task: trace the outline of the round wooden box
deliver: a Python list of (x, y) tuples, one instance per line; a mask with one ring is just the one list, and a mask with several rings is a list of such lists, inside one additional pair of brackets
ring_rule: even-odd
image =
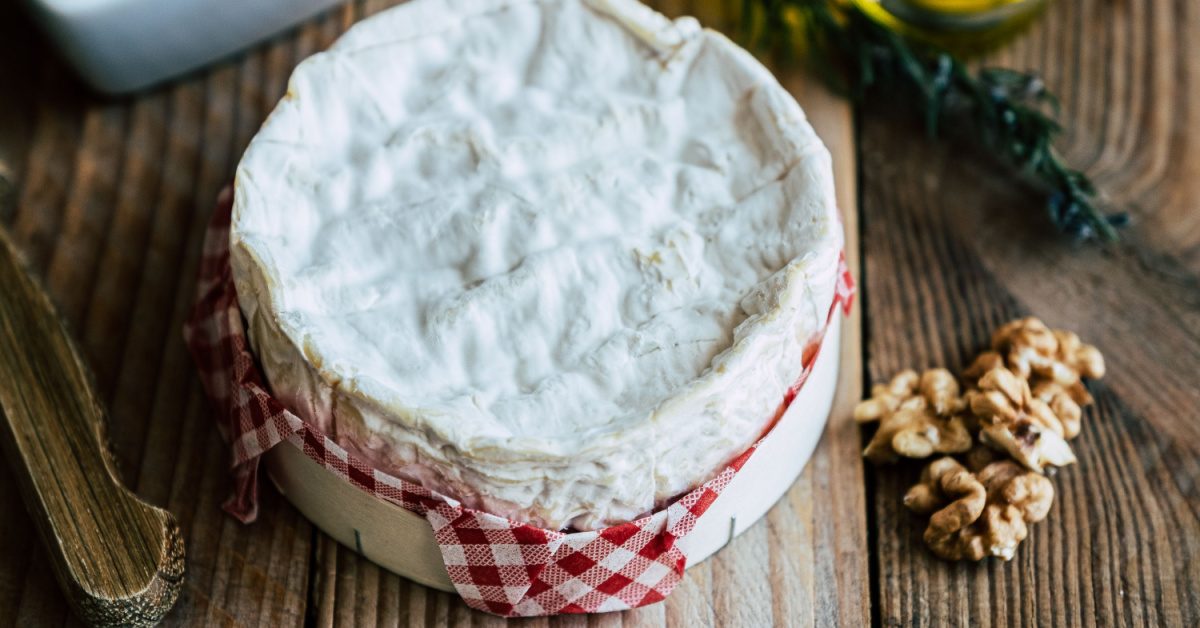
[[(428, 522), (422, 517), (359, 490), (310, 459), (291, 442), (285, 441), (266, 454), (268, 474), (283, 495), (325, 533), (386, 569), (424, 585), (447, 591), (454, 590)], [(837, 382), (841, 319), (833, 315), (812, 372), (784, 415), (726, 489), (699, 520), (692, 532), (680, 542), (688, 559), (689, 566), (702, 562), (760, 519), (789, 488), (804, 467), (819, 439), (831, 408)]]

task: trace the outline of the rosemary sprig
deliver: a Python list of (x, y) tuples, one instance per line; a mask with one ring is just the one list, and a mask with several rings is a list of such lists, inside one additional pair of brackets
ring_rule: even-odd
[(1069, 167), (1051, 144), (1060, 131), (1057, 101), (1037, 76), (1007, 69), (987, 68), (974, 72), (949, 52), (907, 39), (871, 18), (854, 4), (836, 0), (743, 0), (741, 34), (752, 46), (789, 52), (799, 48), (809, 64), (835, 89), (859, 101), (874, 95), (906, 99), (922, 112), (926, 129), (932, 138), (950, 120), (967, 122), (970, 137), (1042, 185), (1047, 191), (1046, 207), (1050, 220), (1059, 231), (1083, 239), (1117, 240), (1117, 228), (1129, 222), (1126, 213), (1107, 214), (1099, 207), (1095, 188), (1086, 175)]

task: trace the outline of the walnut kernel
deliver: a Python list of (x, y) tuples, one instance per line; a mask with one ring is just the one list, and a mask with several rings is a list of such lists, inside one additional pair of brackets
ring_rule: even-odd
[(1064, 437), (1078, 433), (1078, 416), (1067, 414), (1065, 420), (1056, 414), (1046, 402), (1034, 396), (1027, 382), (1004, 367), (998, 367), (989, 371), (978, 380), (979, 389), (967, 394), (972, 413), (980, 420), (980, 441), (1003, 450), (1030, 469), (1040, 473), (1045, 465), (1062, 466), (1077, 461)]
[(946, 369), (930, 369), (918, 377), (914, 371), (903, 371), (886, 384), (873, 387), (873, 397), (858, 404), (855, 410), (855, 418), (862, 422), (880, 420), (879, 428), (864, 451), (864, 456), (876, 463), (894, 462), (901, 457), (924, 458), (936, 453), (953, 453), (966, 451), (972, 444), (972, 437), (960, 415), (967, 408), (955, 378)]
[(924, 534), (924, 541), (936, 555), (948, 560), (980, 560), (988, 555), (1011, 560), (1018, 544), (1028, 536), (1027, 524), (1045, 519), (1053, 500), (1053, 486), (1045, 477), (1026, 471), (1011, 461), (992, 462), (973, 475), (950, 457), (933, 461), (922, 473), (921, 481), (905, 495), (905, 504), (912, 510), (922, 513), (934, 512)]
[(1048, 431), (1028, 421), (1021, 421), (1012, 425), (1007, 424), (989, 425), (982, 427), (979, 436), (981, 442), (1006, 453), (1029, 469), (1041, 474), (1045, 466), (1060, 467), (1075, 463), (1077, 459), (1070, 447), (1062, 437), (1052, 431)]
[(896, 411), (902, 402), (913, 396), (919, 382), (919, 375), (913, 370), (909, 369), (900, 372), (893, 377), (888, 384), (877, 384), (872, 387), (872, 395), (869, 399), (859, 402), (854, 409), (854, 419), (859, 422), (869, 422), (879, 420)]

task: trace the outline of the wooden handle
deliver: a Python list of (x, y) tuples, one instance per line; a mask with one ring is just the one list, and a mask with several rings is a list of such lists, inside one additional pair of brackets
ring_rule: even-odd
[(6, 419), (0, 442), (19, 482), (24, 501), (47, 548), (59, 582), (78, 615), (92, 625), (150, 625), (158, 622), (175, 602), (183, 580), (184, 548), (177, 524), (169, 513), (144, 503), (120, 483), (107, 448), (102, 407), (94, 393), (91, 378), (45, 293), (26, 271), (4, 230), (0, 227), (0, 406)]

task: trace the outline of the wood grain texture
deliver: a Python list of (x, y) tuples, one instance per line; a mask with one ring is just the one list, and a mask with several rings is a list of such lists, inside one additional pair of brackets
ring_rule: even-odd
[[(19, 156), (4, 168), (16, 175), (17, 204), (3, 217), (58, 301), (97, 375), (100, 397), (111, 409), (111, 431), (126, 482), (151, 502), (165, 505), (179, 519), (189, 551), (188, 578), (176, 610), (167, 620), (187, 625), (299, 625), (306, 615), (313, 536), (312, 527), (276, 496), (268, 493), (264, 520), (252, 528), (235, 525), (218, 508), (229, 490), (226, 450), (216, 434), (178, 331), (194, 296), (193, 285), (201, 238), (217, 191), (230, 178), (238, 155), (277, 96), (262, 90), (279, 93), (297, 60), (327, 43), (338, 23), (319, 19), (297, 36), (266, 45), (240, 61), (131, 101), (100, 102), (83, 90), (48, 51), (15, 6), (4, 6), (2, 24), (21, 24), (3, 47), (23, 50), (22, 58), (45, 58), (13, 109), (23, 112), (26, 131), (3, 154)], [(34, 530), (17, 506), (14, 478), (0, 465), (0, 498), (7, 507), (0, 516), (4, 551), (0, 566), (0, 625), (55, 625), (73, 623), (34, 540)]]
[[(1200, 68), (1193, 51), (1200, 38), (1200, 11), (1192, 0), (1057, 0), (1027, 34), (988, 61), (1040, 72), (1062, 97), (1068, 129), (1061, 145), (1070, 162), (1089, 171), (1116, 203), (1134, 205), (1135, 224), (1118, 247), (1102, 249), (1062, 243), (1025, 219), (1036, 199), (993, 175), (987, 157), (931, 146), (909, 118), (879, 102), (857, 111), (858, 136), (852, 136), (846, 107), (791, 73), (781, 79), (801, 100), (844, 171), (858, 157), (860, 180), (839, 179), (839, 199), (850, 210), (859, 191), (862, 217), (848, 211), (847, 230), (861, 232), (862, 270), (862, 343), (846, 340), (840, 403), (849, 404), (860, 395), (859, 378), (879, 379), (904, 366), (960, 365), (1002, 320), (1026, 312), (1075, 330), (1107, 353), (1110, 369), (1076, 447), (1081, 463), (1056, 475), (1057, 503), (1010, 564), (953, 565), (932, 559), (920, 543), (921, 523), (898, 502), (918, 468), (863, 469), (859, 456), (863, 436), (852, 422), (833, 420), (805, 473), (770, 515), (714, 559), (695, 568), (666, 603), (626, 614), (516, 622), (537, 626), (762, 625), (1200, 625), (1200, 384), (1200, 214), (1194, 201), (1200, 188)], [(259, 522), (241, 527), (218, 508), (228, 492), (227, 455), (214, 429), (178, 332), (190, 302), (204, 223), (221, 186), (299, 60), (326, 46), (350, 24), (396, 0), (358, 0), (205, 72), (132, 99), (104, 102), (81, 88), (13, 3), (0, 3), (0, 170), (13, 192), (0, 188), (0, 218), (60, 304), (97, 378), (124, 480), (143, 497), (176, 515), (189, 550), (188, 579), (168, 625), (500, 625), (502, 621), (471, 611), (451, 596), (391, 576), (320, 534), (273, 491), (265, 488)], [(0, 625), (73, 626), (5, 465), (0, 467)], [(668, 13), (696, 12), (707, 24), (721, 21), (726, 3), (715, 0), (659, 0)]]
[(882, 625), (1108, 625), (1191, 626), (1200, 624), (1200, 445), (1200, 385), (1200, 293), (1195, 254), (1200, 240), (1194, 199), (1200, 187), (1194, 172), (1200, 141), (1194, 132), (1199, 91), (1194, 59), (1182, 43), (1200, 34), (1195, 2), (1055, 2), (1029, 33), (985, 62), (1039, 71), (1063, 101), (1068, 130), (1063, 147), (1069, 161), (1087, 170), (1118, 205), (1132, 207), (1135, 223), (1115, 247), (1077, 246), (1048, 235), (1036, 212), (1039, 198), (994, 176), (996, 164), (959, 146), (935, 146), (922, 140), (910, 117), (881, 103), (867, 106), (861, 115), (860, 142), (868, 379), (879, 381), (904, 367), (961, 366), (984, 345), (995, 325), (1018, 315), (1034, 314), (1055, 327), (1072, 329), (1104, 351), (1111, 368), (1107, 377), (1091, 386), (1099, 403), (1086, 414), (1081, 438), (1072, 442), (1080, 461), (1053, 477), (1058, 496), (1048, 519), (1035, 525), (1013, 561), (956, 566), (938, 561), (922, 548), (923, 521), (902, 508), (900, 497), (917, 476), (918, 464), (870, 470), (878, 617)]
[(10, 460), (25, 503), (49, 556), (49, 564), (76, 614), (97, 626), (151, 625), (159, 621), (177, 600), (184, 572), (184, 548), (173, 516), (138, 499), (118, 480), (106, 439), (104, 412), (92, 386), (92, 378), (43, 289), (34, 281), (4, 230), (0, 229), (0, 411), (5, 419), (0, 426), (0, 451)]

